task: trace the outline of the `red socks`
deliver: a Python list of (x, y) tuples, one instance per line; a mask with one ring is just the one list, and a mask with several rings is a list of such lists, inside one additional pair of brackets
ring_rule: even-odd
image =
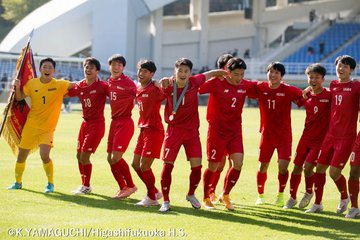
[(296, 199), (298, 188), (301, 181), (301, 174), (299, 175), (291, 174), (290, 183), (290, 194), (293, 199)]
[(210, 171), (207, 167), (207, 169), (205, 169), (203, 176), (203, 185), (204, 195), (204, 199), (209, 198), (209, 195), (211, 190), (213, 186), (212, 185), (214, 181), (214, 178), (216, 174), (216, 170), (215, 172)]
[(346, 199), (348, 198), (347, 187), (346, 180), (344, 176), (342, 174), (338, 180), (334, 181), (341, 195), (341, 199)]
[(289, 176), (289, 172), (288, 171), (284, 174), (282, 174), (278, 173), (278, 180), (279, 184), (278, 191), (280, 193), (284, 192), (284, 190), (286, 186), (287, 181)]
[(155, 200), (155, 177), (153, 173), (151, 167), (149, 170), (142, 172), (143, 177), (143, 181), (145, 184), (147, 188), (147, 194), (150, 199)]
[(324, 186), (326, 182), (326, 174), (324, 173), (315, 173), (314, 176), (314, 180), (315, 198), (315, 204), (321, 204), (322, 200), (323, 193), (324, 189)]
[(189, 189), (188, 194), (189, 196), (194, 195), (194, 193), (201, 179), (201, 170), (202, 166), (201, 165), (193, 168), (191, 168), (191, 172), (189, 178)]
[(314, 176), (316, 175), (312, 174), (311, 176), (307, 177), (305, 177), (305, 183), (306, 191), (308, 194), (312, 194), (313, 192), (314, 180)]
[(171, 181), (172, 181), (171, 174), (174, 167), (174, 166), (175, 165), (171, 164), (164, 163), (161, 175), (161, 185), (163, 197), (164, 201), (169, 201), (169, 196)]
[(83, 165), (82, 163), (78, 162), (78, 166), (79, 170), (81, 176), (82, 184), (83, 185), (87, 187), (91, 186), (90, 185), (90, 182), (92, 170), (92, 166), (91, 162), (90, 164)]
[(267, 179), (267, 173), (262, 173), (258, 171), (257, 174), (257, 182), (258, 194), (262, 194), (264, 193), (265, 183)]
[(240, 171), (235, 169), (232, 166), (228, 172), (227, 177), (225, 182), (224, 191), (224, 195), (228, 195), (238, 180), (240, 175)]
[(351, 207), (358, 208), (358, 204), (359, 186), (359, 179), (353, 180), (355, 179), (349, 179), (348, 181), (348, 185), (349, 191), (351, 202)]
[(112, 165), (110, 165), (111, 169), (112, 172), (114, 177), (118, 184), (120, 189), (123, 189), (126, 185), (123, 175), (120, 169), (121, 167), (120, 161)]
[(131, 188), (135, 186), (133, 182), (129, 167), (125, 160), (122, 157), (118, 162), (120, 169), (120, 170), (122, 173), (126, 182), (126, 185)]

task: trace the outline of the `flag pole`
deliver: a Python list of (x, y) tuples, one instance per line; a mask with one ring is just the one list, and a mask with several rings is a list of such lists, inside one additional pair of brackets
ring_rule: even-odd
[[(5, 110), (3, 119), (1, 124), (0, 133), (0, 137), (1, 137), (6, 121), (9, 110), (12, 103), (14, 99), (15, 93), (15, 89), (13, 89), (7, 103)], [(20, 66), (18, 70), (16, 75), (16, 79), (19, 79), (20, 77), (21, 72), (24, 66), (25, 60), (26, 55), (30, 46), (30, 42), (33, 35), (34, 29), (32, 29), (32, 30), (29, 35), (29, 36), (23, 57), (21, 61)]]

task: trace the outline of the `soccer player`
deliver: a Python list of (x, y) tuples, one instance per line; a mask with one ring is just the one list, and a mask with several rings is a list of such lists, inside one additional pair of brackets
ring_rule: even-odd
[(164, 201), (159, 211), (166, 212), (170, 210), (170, 200), (169, 196), (171, 181), (171, 175), (177, 155), (181, 146), (183, 145), (186, 153), (187, 159), (190, 163), (191, 168), (189, 188), (186, 198), (196, 210), (202, 207), (194, 194), (201, 178), (201, 159), (202, 155), (201, 146), (199, 135), (198, 91), (198, 89), (204, 82), (212, 77), (226, 75), (226, 71), (222, 70), (213, 70), (192, 76), (192, 70), (193, 64), (188, 58), (180, 58), (175, 62), (174, 75), (176, 76), (170, 79), (166, 78), (161, 80), (161, 87), (167, 99), (165, 107), (165, 120), (168, 125), (165, 136), (163, 147), (163, 153), (162, 158), (164, 162), (161, 177), (161, 184), (163, 197)]
[(307, 93), (307, 98), (304, 102), (306, 113), (305, 126), (297, 147), (294, 162), (294, 166), (290, 180), (290, 197), (283, 208), (288, 209), (293, 208), (297, 203), (296, 197), (298, 188), (301, 180), (301, 175), (304, 168), (305, 182), (305, 193), (299, 204), (299, 208), (304, 208), (309, 204), (311, 199), (313, 196), (314, 169), (321, 146), (329, 126), (331, 103), (331, 93), (329, 89), (323, 87), (324, 79), (327, 70), (319, 63), (315, 63), (308, 66), (305, 71), (310, 89), (310, 92)]
[[(209, 192), (209, 196), (210, 200), (212, 203), (216, 203), (217, 199), (216, 194), (215, 195), (217, 185), (220, 178), (221, 173), (223, 170), (225, 166), (226, 160), (226, 156), (224, 156), (222, 160), (218, 165), (216, 170), (213, 173), (211, 186)], [(229, 59), (233, 58), (234, 57), (230, 54), (224, 54), (220, 56), (217, 61), (217, 65), (218, 69), (222, 69), (226, 70), (227, 69), (226, 65)], [(231, 161), (229, 158), (229, 165), (228, 172), (231, 168)], [(224, 180), (224, 184), (225, 186), (225, 181), (226, 177)]]
[(354, 218), (359, 215), (360, 215), (360, 211), (358, 205), (359, 186), (360, 166), (360, 131), (357, 136), (356, 140), (354, 144), (353, 151), (351, 156), (350, 165), (350, 172), (349, 176), (348, 185), (351, 203), (351, 207), (345, 217), (348, 218)]
[(330, 86), (330, 90), (332, 95), (331, 110), (331, 118), (330, 125), (322, 145), (321, 150), (316, 167), (316, 172), (314, 177), (315, 195), (315, 203), (305, 212), (312, 213), (320, 212), (323, 210), (322, 201), (323, 192), (326, 178), (326, 171), (330, 165), (329, 173), (336, 185), (341, 195), (339, 204), (336, 211), (339, 214), (344, 213), (350, 200), (348, 195), (345, 177), (342, 174), (342, 169), (344, 168), (351, 153), (356, 136), (357, 122), (359, 108), (360, 82), (351, 80), (351, 74), (357, 65), (355, 59), (347, 55), (337, 56), (335, 63), (338, 80), (331, 81)]
[(105, 107), (106, 98), (109, 94), (109, 88), (108, 83), (99, 79), (98, 74), (101, 68), (101, 63), (95, 58), (89, 57), (84, 60), (83, 65), (84, 74), (85, 78), (77, 83), (73, 89), (71, 89), (67, 95), (71, 97), (77, 96), (79, 98), (82, 105), (83, 119), (78, 136), (77, 153), (78, 166), (82, 183), (77, 189), (72, 192), (75, 194), (89, 194), (92, 190), (90, 183), (92, 168), (92, 164), (90, 160), (91, 155), (95, 152), (100, 142), (104, 135), (105, 129), (104, 107)]
[(257, 174), (257, 179), (258, 197), (255, 204), (260, 205), (264, 203), (264, 190), (267, 177), (267, 170), (275, 148), (278, 154), (278, 177), (279, 185), (277, 198), (275, 204), (282, 207), (284, 206), (284, 191), (288, 178), (288, 167), (291, 155), (292, 140), (291, 121), (291, 108), (292, 102), (297, 103), (302, 96), (302, 91), (296, 87), (283, 83), (282, 79), (285, 73), (285, 68), (283, 64), (279, 62), (271, 62), (266, 69), (268, 82), (260, 82), (255, 86), (260, 112), (260, 127), (261, 137), (259, 149), (259, 168)]
[(122, 55), (116, 54), (111, 56), (108, 60), (109, 69), (111, 73), (109, 80), (109, 91), (110, 97), (111, 117), (112, 119), (108, 136), (108, 144), (107, 149), (108, 155), (108, 159), (113, 175), (119, 186), (119, 190), (114, 197), (116, 199), (126, 198), (135, 192), (137, 188), (133, 182), (129, 166), (123, 158), (123, 155), (127, 148), (134, 132), (134, 123), (131, 117), (132, 113), (131, 112), (134, 106), (134, 101), (136, 94), (136, 84), (127, 76), (123, 72), (126, 65), (126, 60)]
[(140, 178), (144, 183), (147, 189), (147, 194), (144, 199), (135, 204), (141, 206), (155, 206), (160, 204), (156, 201), (162, 197), (162, 193), (158, 191), (155, 186), (155, 177), (151, 168), (151, 166), (155, 158), (160, 158), (160, 153), (164, 137), (164, 130), (160, 113), (161, 102), (165, 99), (164, 95), (158, 87), (157, 87), (152, 79), (156, 71), (156, 66), (154, 62), (149, 60), (140, 60), (137, 65), (137, 74), (140, 85), (137, 88), (136, 103), (137, 103), (140, 115), (138, 122), (138, 127), (140, 128), (140, 132), (134, 152), (132, 166)]
[(230, 58), (227, 63), (227, 71), (229, 75), (226, 80), (214, 78), (204, 83), (199, 90), (200, 94), (210, 93), (207, 110), (207, 120), (209, 124), (207, 140), (207, 145), (208, 167), (204, 172), (203, 178), (204, 186), (204, 205), (205, 209), (213, 209), (214, 206), (210, 199), (210, 191), (215, 173), (224, 160), (227, 153), (232, 164), (225, 178), (224, 188), (219, 199), (228, 210), (234, 210), (234, 207), (230, 201), (229, 193), (236, 183), (239, 178), (243, 162), (243, 158), (242, 121), (242, 111), (245, 99), (248, 93), (255, 86), (250, 81), (243, 79), (245, 71), (247, 67), (245, 62), (240, 58)]
[(68, 81), (55, 79), (53, 75), (55, 72), (56, 62), (51, 58), (46, 58), (41, 60), (39, 69), (41, 73), (40, 77), (29, 80), (25, 85), (21, 91), (20, 86), (20, 80), (16, 79), (14, 80), (13, 84), (15, 88), (15, 97), (18, 102), (28, 96), (31, 100), (31, 107), (24, 127), (22, 132), (17, 159), (15, 166), (15, 177), (16, 181), (10, 186), (7, 188), (10, 190), (22, 188), (22, 178), (25, 167), (25, 163), (31, 149), (39, 145), (40, 155), (47, 178), (48, 182), (45, 188), (45, 193), (50, 193), (54, 192), (53, 163), (50, 157), (50, 152), (53, 145), (54, 132), (59, 118), (63, 97), (74, 85)]

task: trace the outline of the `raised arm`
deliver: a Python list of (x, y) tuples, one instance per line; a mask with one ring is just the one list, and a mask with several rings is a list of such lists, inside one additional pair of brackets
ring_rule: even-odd
[(222, 69), (214, 69), (216, 70), (212, 70), (202, 73), (205, 75), (206, 81), (212, 78), (213, 77), (224, 77), (224, 79), (227, 75), (227, 71), (226, 71)]

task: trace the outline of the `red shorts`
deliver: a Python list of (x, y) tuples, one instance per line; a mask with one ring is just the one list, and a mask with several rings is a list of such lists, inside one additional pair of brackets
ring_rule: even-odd
[(125, 152), (134, 133), (134, 123), (132, 119), (133, 118), (123, 118), (119, 119), (113, 119), (111, 122), (108, 138), (108, 142), (107, 151), (109, 153), (114, 151), (121, 152)]
[(90, 152), (94, 153), (100, 143), (100, 142), (104, 135), (105, 131), (105, 122), (102, 120), (95, 120), (91, 121), (83, 121), (80, 128), (78, 136), (78, 141), (77, 152)]
[(209, 125), (207, 139), (207, 153), (208, 161), (215, 162), (222, 162), (224, 156), (228, 153), (229, 155), (235, 153), (244, 153), (243, 144), (242, 133), (240, 128), (239, 127), (239, 131), (232, 136), (226, 136), (222, 135), (215, 130), (214, 128)]
[(342, 169), (344, 168), (347, 162), (352, 151), (353, 144), (355, 139), (355, 136), (342, 139), (335, 138), (327, 135), (325, 138), (320, 151), (319, 156), (318, 163), (321, 164), (326, 165), (330, 165), (337, 168)]
[(159, 130), (157, 129), (145, 128), (141, 128), (140, 133), (138, 137), (136, 146), (134, 152), (134, 154), (141, 155), (142, 157), (149, 158), (159, 158), (164, 138), (164, 131)]
[(202, 153), (201, 146), (198, 129), (191, 130), (187, 130), (180, 128), (173, 127), (168, 125), (165, 135), (162, 158), (164, 161), (173, 162), (175, 161), (180, 148), (183, 144), (188, 161), (190, 158), (202, 158)]
[(299, 141), (296, 151), (294, 160), (294, 164), (301, 167), (304, 163), (305, 162), (309, 163), (313, 165), (316, 165), (320, 150), (321, 147), (317, 145), (312, 144), (312, 142), (308, 139), (301, 138)]
[(360, 166), (360, 131), (356, 138), (351, 155), (350, 160), (350, 165), (353, 166)]
[(291, 155), (291, 149), (292, 145), (291, 141), (290, 141), (283, 143), (276, 143), (273, 141), (269, 140), (262, 135), (261, 138), (259, 150), (259, 162), (267, 163), (270, 162), (270, 161), (275, 150), (277, 148), (278, 158), (279, 159), (290, 161)]

